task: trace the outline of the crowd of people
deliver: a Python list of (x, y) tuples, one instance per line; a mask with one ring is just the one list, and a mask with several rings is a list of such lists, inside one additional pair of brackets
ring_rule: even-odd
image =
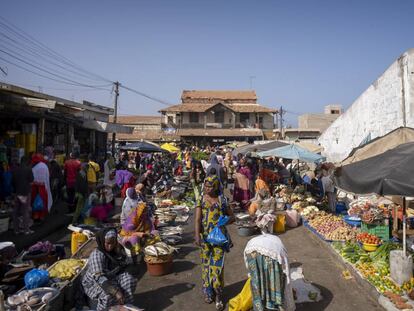
[[(327, 196), (330, 206), (334, 209), (335, 191), (328, 167), (318, 167), (312, 170), (298, 162), (274, 158), (259, 159), (249, 154), (233, 154), (231, 149), (212, 148), (200, 149), (193, 147), (176, 153), (148, 154), (137, 152), (121, 152), (116, 160), (110, 153), (105, 160), (96, 162), (91, 154), (84, 162), (73, 152), (61, 167), (56, 160), (34, 153), (31, 158), (23, 157), (20, 164), (11, 169), (15, 206), (13, 216), (15, 234), (30, 234), (33, 221), (42, 221), (50, 213), (54, 200), (66, 200), (69, 211), (73, 216), (74, 224), (106, 221), (114, 205), (114, 198), (120, 195), (123, 199), (120, 221), (119, 246), (116, 231), (107, 230), (98, 235), (98, 247), (91, 255), (87, 271), (82, 282), (87, 296), (94, 301), (98, 310), (107, 310), (112, 304), (130, 302), (137, 282), (132, 276), (119, 267), (124, 259), (122, 248), (138, 255), (147, 243), (159, 240), (154, 207), (147, 200), (147, 195), (171, 196), (171, 178), (188, 174), (195, 194), (195, 244), (200, 247), (202, 285), (205, 303), (214, 303), (217, 310), (223, 310), (224, 266), (225, 254), (231, 250), (232, 242), (225, 226), (221, 227), (227, 241), (223, 246), (208, 243), (208, 236), (222, 218), (226, 216), (226, 225), (233, 223), (235, 219), (230, 203), (237, 204), (243, 211), (248, 211), (253, 200), (266, 198), (273, 194), (274, 186), (278, 184), (288, 184), (294, 187), (301, 184), (316, 197)], [(275, 309), (283, 304), (287, 310), (292, 310), (292, 302), (286, 252), (280, 239), (272, 234), (271, 222), (264, 222), (261, 227), (263, 236), (251, 240), (245, 249), (245, 261), (251, 276), (254, 310)]]

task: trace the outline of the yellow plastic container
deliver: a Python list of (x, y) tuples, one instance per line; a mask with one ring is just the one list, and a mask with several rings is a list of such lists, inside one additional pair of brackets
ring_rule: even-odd
[(36, 138), (36, 134), (26, 134), (25, 141), (25, 148), (27, 153), (36, 152), (37, 141)]
[(97, 224), (97, 220), (95, 218), (91, 217), (87, 217), (85, 218), (83, 223), (86, 225), (95, 225)]
[(60, 166), (63, 166), (65, 161), (65, 154), (57, 154), (56, 156), (55, 154), (55, 159)]
[(379, 244), (375, 244), (363, 243), (363, 249), (369, 252), (377, 251), (375, 250), (378, 248)]
[(281, 233), (285, 232), (286, 216), (286, 214), (284, 213), (280, 213), (276, 214), (276, 219), (273, 228), (274, 233)]
[(78, 250), (80, 246), (81, 246), (88, 240), (87, 236), (81, 233), (77, 232), (73, 232), (71, 238), (71, 251), (72, 255)]

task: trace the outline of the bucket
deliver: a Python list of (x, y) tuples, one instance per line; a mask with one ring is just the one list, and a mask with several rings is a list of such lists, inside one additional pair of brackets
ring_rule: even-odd
[(173, 263), (172, 259), (169, 261), (168, 261), (160, 263), (152, 263), (146, 262), (148, 274), (152, 276), (160, 276), (168, 274), (172, 272), (173, 268)]
[(83, 245), (88, 239), (87, 236), (81, 233), (77, 232), (72, 232), (71, 241), (71, 251), (72, 255), (77, 251), (79, 247)]
[(285, 231), (286, 218), (286, 214), (284, 213), (279, 213), (281, 214), (276, 214), (276, 219), (273, 228), (274, 233), (284, 233)]

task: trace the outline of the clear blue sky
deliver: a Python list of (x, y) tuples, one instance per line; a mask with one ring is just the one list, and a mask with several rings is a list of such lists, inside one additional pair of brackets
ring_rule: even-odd
[[(290, 111), (301, 113), (322, 111), (325, 104), (340, 103), (346, 108), (404, 51), (413, 47), (414, 1), (348, 1), (310, 1), (279, 1), (275, 0), (247, 1), (192, 1), (168, 0), (162, 1), (116, 0), (27, 1), (16, 0), (3, 2), (0, 15), (48, 46), (88, 70), (174, 104), (179, 103), (182, 89), (249, 89), (251, 76), (255, 76), (252, 83), (262, 105), (276, 108), (282, 106)], [(103, 105), (112, 106), (113, 96), (107, 91), (98, 91), (61, 84), (30, 74), (0, 60), (0, 67), (7, 67), (8, 76), (0, 75), (1, 81), (25, 85), (41, 86), (44, 92), (79, 101), (85, 99)], [(120, 114), (154, 115), (163, 105), (121, 89), (120, 102)], [(293, 114), (286, 114), (287, 122), (295, 126), (297, 117)], [(90, 84), (106, 84), (101, 81), (81, 80), (78, 76), (77, 81)], [(0, 48), (6, 41), (0, 35)]]

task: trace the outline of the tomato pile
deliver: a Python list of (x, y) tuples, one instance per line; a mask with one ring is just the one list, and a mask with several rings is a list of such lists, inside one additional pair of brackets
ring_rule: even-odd
[(359, 233), (357, 236), (357, 240), (362, 243), (370, 244), (374, 244), (376, 245), (380, 244), (381, 241), (380, 238), (374, 235), (370, 234), (366, 232), (362, 232), (364, 233)]

